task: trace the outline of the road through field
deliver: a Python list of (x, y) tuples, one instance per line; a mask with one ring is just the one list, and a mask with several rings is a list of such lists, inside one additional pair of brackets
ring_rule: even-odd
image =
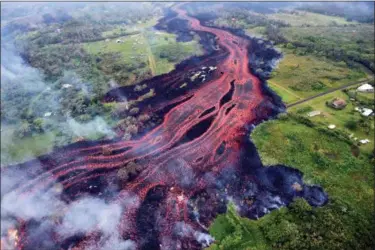
[(285, 106), (288, 108), (301, 104), (316, 98), (319, 97), (323, 96), (330, 93), (334, 92), (338, 90), (346, 89), (347, 88), (355, 85), (367, 83), (370, 80), (374, 78), (369, 78), (366, 80), (362, 80), (357, 82), (346, 84), (342, 86), (335, 88), (329, 90), (324, 92), (298, 101), (287, 105)]

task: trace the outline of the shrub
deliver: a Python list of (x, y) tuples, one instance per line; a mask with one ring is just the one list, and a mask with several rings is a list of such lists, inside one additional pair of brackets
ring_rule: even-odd
[(357, 122), (352, 120), (348, 120), (350, 121), (345, 122), (344, 126), (349, 129), (351, 130), (355, 130), (357, 127)]

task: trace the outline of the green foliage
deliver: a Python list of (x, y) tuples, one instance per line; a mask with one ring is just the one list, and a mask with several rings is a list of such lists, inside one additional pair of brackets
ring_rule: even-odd
[(189, 53), (188, 54), (186, 50), (185, 52), (185, 48), (182, 44), (178, 43), (174, 43), (176, 44), (170, 44), (161, 46), (157, 49), (159, 49), (159, 54), (160, 58), (165, 58), (170, 62), (177, 62), (185, 58)]
[(357, 127), (357, 122), (352, 120), (347, 121), (345, 123), (345, 127), (351, 130), (355, 130)]
[(301, 108), (297, 110), (296, 109), (296, 114), (305, 114), (305, 113), (313, 111), (313, 108), (310, 106), (306, 106), (302, 108)]
[[(210, 231), (217, 241), (210, 249), (272, 249), (291, 250), (314, 249), (344, 250), (357, 249), (372, 249), (375, 243), (372, 212), (374, 208), (373, 200), (374, 196), (373, 189), (374, 180), (372, 172), (373, 168), (369, 160), (370, 156), (362, 152), (353, 152), (353, 146), (343, 138), (340, 131), (336, 132), (325, 130), (318, 125), (308, 126), (304, 124), (305, 120), (296, 115), (288, 114), (277, 120), (266, 122), (257, 127), (253, 132), (252, 137), (264, 163), (275, 162), (299, 168), (304, 174), (305, 182), (320, 184), (329, 195), (329, 204), (319, 208), (312, 208), (304, 199), (296, 199), (289, 207), (276, 210), (256, 221), (251, 221), (235, 214), (234, 210), (229, 209), (227, 213), (218, 217), (211, 226)], [(249, 245), (249, 243), (256, 238), (256, 244)], [(245, 234), (246, 230), (250, 230), (253, 234)], [(242, 229), (238, 225), (246, 225)]]
[(259, 229), (257, 222), (238, 216), (238, 215), (233, 204), (229, 205), (227, 213), (222, 215), (219, 215), (210, 228), (210, 234), (215, 236), (215, 244), (211, 245), (209, 249), (213, 250), (226, 249), (255, 249), (262, 250), (268, 249), (264, 238), (262, 233)]
[(370, 25), (357, 25), (353, 27), (321, 27), (317, 28), (311, 27), (292, 27), (282, 28), (282, 32), (287, 41), (297, 48), (296, 54), (313, 54), (322, 57), (326, 57), (334, 61), (339, 62), (339, 65), (345, 67), (344, 63), (351, 67), (358, 67), (354, 62), (359, 63), (363, 65), (374, 72), (375, 71), (374, 58), (374, 42), (373, 38), (374, 34), (374, 28)]

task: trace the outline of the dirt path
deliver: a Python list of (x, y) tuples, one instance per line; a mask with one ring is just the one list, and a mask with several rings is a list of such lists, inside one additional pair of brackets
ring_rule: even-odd
[(156, 64), (153, 52), (152, 53), (151, 47), (148, 41), (147, 35), (143, 32), (142, 31), (142, 35), (144, 39), (145, 44), (147, 49), (149, 65), (151, 70), (152, 76), (155, 76), (156, 74)]
[(267, 82), (271, 85), (274, 85), (284, 90), (290, 94), (298, 98), (298, 99), (302, 99), (302, 97), (296, 94), (284, 87), (274, 82), (270, 81)]

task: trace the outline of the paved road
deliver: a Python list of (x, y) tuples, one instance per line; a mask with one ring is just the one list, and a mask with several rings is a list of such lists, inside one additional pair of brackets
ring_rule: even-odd
[(305, 102), (309, 101), (318, 97), (323, 96), (327, 94), (331, 93), (335, 91), (344, 89), (349, 87), (355, 85), (368, 82), (370, 80), (372, 80), (372, 78), (368, 78), (368, 79), (352, 83), (347, 84), (333, 89), (327, 91), (313, 96), (307, 98), (287, 105), (285, 106), (288, 108), (298, 105)]

